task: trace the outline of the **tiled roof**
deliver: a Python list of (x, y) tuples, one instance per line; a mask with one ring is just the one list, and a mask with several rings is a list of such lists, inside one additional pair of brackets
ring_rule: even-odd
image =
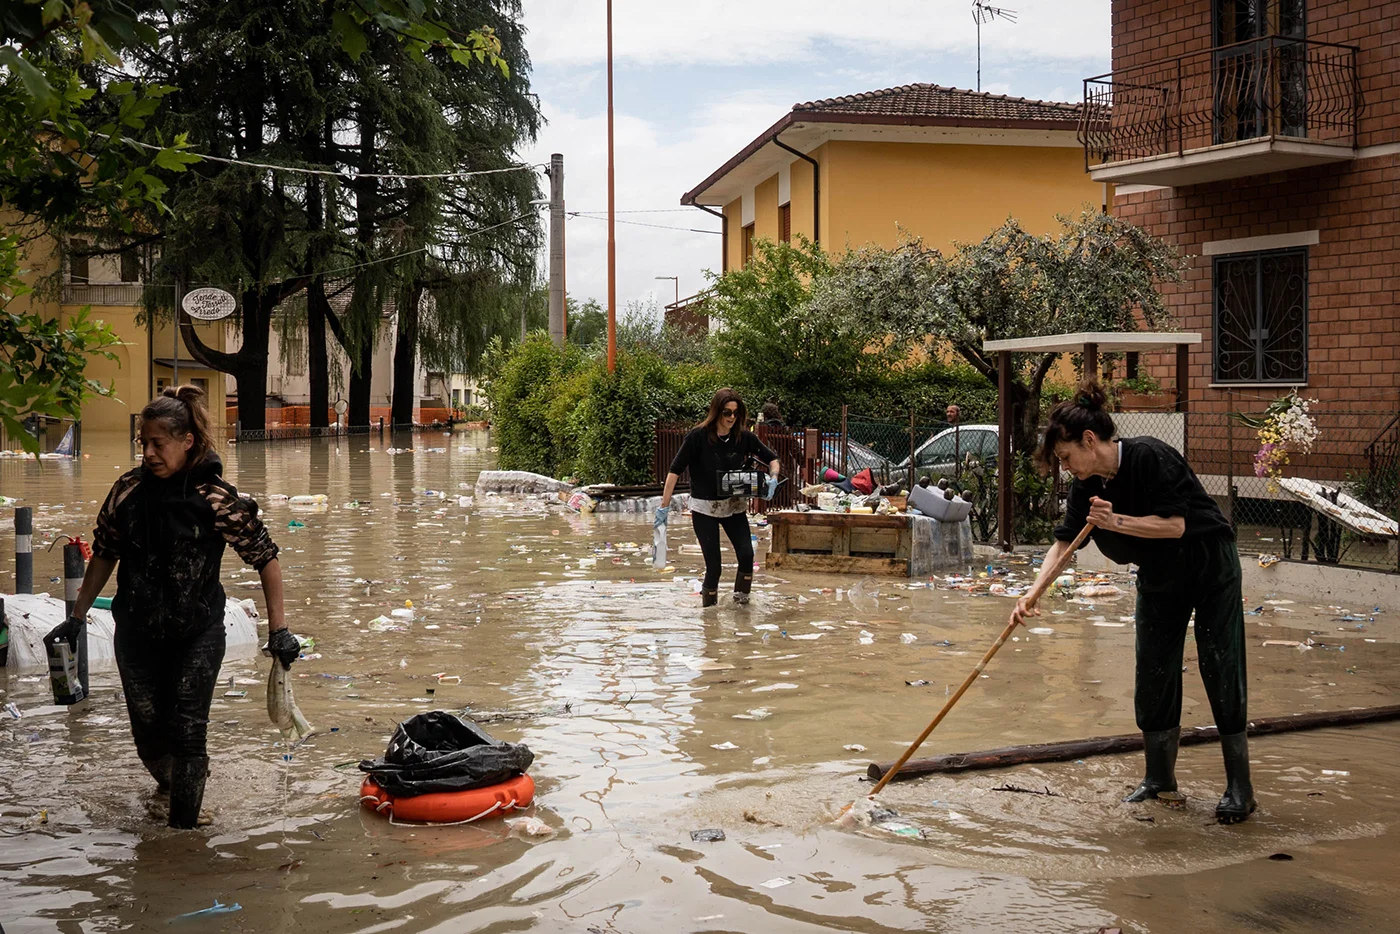
[(1036, 100), (948, 87), (925, 83), (918, 83), (796, 104), (792, 107), (795, 115), (806, 113), (829, 113), (862, 114), (874, 116), (955, 118), (994, 121), (1073, 121), (1078, 119), (1083, 104)]

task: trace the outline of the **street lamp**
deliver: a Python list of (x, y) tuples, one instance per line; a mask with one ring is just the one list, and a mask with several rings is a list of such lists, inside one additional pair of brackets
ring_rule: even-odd
[(675, 285), (675, 306), (679, 306), (679, 297), (678, 276), (655, 276), (655, 280), (671, 280)]

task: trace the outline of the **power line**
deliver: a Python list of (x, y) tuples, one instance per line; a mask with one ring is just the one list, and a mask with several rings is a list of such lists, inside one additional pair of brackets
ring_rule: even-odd
[[(615, 223), (661, 229), (692, 232), (716, 235), (720, 235), (722, 231), (654, 224), (634, 221), (616, 220)], [(606, 218), (578, 212), (567, 212), (569, 216), (585, 219), (606, 220)]]
[[(672, 213), (693, 213), (693, 208), (683, 208), (650, 209), (620, 210), (613, 213), (620, 214)], [(604, 215), (608, 212), (604, 210), (591, 210), (589, 211), (578, 211), (573, 213), (589, 215)]]
[[(462, 178), (522, 171), (544, 168), (544, 164), (520, 164), (494, 169), (439, 173), (411, 174), (353, 172), (333, 169), (320, 169), (255, 162), (247, 160), (215, 156), (190, 150), (180, 150), (205, 160), (225, 164), (301, 174), (334, 177), (348, 179), (365, 178), (399, 180), (421, 180)], [(120, 142), (153, 151), (159, 151), (168, 148), (124, 137), (118, 137)], [(94, 133), (109, 140), (114, 138), (107, 134)], [(47, 125), (52, 125), (50, 121), (45, 121)]]
[[(431, 247), (424, 247), (347, 266), (306, 274), (312, 276), (329, 276), (377, 265), (398, 259), (430, 251)], [(460, 239), (466, 239), (476, 235), (516, 223), (535, 214), (535, 211), (530, 211), (500, 223), (469, 231), (463, 234)], [(270, 281), (264, 284), (269, 285), (304, 277), (299, 275)]]

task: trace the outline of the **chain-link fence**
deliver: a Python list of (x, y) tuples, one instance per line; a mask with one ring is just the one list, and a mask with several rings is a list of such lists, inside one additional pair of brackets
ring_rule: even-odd
[(1192, 413), (1188, 420), (1192, 464), (1202, 482), (1235, 525), (1241, 553), (1272, 554), (1282, 558), (1378, 569), (1400, 570), (1395, 519), (1400, 506), (1400, 415), (1392, 408), (1334, 402), (1313, 406), (1311, 416), (1319, 432), (1310, 454), (1291, 453), (1280, 478), (1270, 478), (1255, 466), (1261, 446), (1256, 429), (1237, 419), (1240, 412), (1258, 417), (1267, 404), (1233, 397), (1227, 411)]
[[(1400, 510), (1400, 411), (1371, 403), (1330, 402), (1313, 406), (1312, 417), (1320, 433), (1310, 454), (1292, 456), (1278, 482), (1255, 474), (1258, 433), (1238, 416), (1261, 417), (1271, 400), (1223, 392), (1189, 413), (1177, 412), (1175, 400), (1117, 400), (1112, 415), (1120, 437), (1155, 437), (1185, 455), (1205, 488), (1237, 528), (1240, 552), (1368, 568), (1400, 570), (1396, 517)], [(784, 461), (783, 474), (791, 479), (775, 502), (757, 505), (760, 509), (788, 508), (800, 499), (799, 488), (829, 466), (846, 477), (868, 468), (879, 485), (946, 479), (974, 504), (970, 518), (974, 539), (982, 544), (1002, 541), (998, 520), (999, 432), (995, 425), (953, 425), (933, 419), (872, 417), (848, 413), (844, 433), (821, 433), (820, 447), (809, 454), (804, 430), (759, 433)], [(1061, 516), (1071, 477), (1057, 465), (1047, 476), (1038, 469), (1033, 458), (1043, 424), (1031, 439), (1012, 439), (1012, 543), (1047, 544)], [(658, 481), (662, 480), (685, 428), (658, 433)]]

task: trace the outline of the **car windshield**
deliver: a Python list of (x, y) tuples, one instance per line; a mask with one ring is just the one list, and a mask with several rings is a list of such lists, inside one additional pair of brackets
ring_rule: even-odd
[(971, 454), (975, 455), (983, 459), (995, 458), (997, 449), (997, 434), (983, 429), (962, 429), (957, 431), (951, 431), (935, 439), (918, 452), (916, 462), (919, 467), (934, 467), (951, 465)]

